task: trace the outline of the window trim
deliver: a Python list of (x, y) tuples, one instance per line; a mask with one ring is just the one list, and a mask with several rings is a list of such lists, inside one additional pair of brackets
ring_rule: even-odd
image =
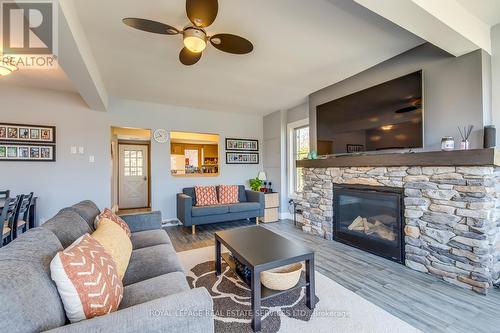
[(299, 195), (295, 191), (295, 175), (296, 171), (295, 148), (295, 144), (294, 131), (299, 128), (305, 127), (309, 127), (309, 132), (310, 130), (309, 118), (304, 119), (293, 122), (287, 124), (287, 161), (288, 159), (287, 168), (287, 181), (288, 197), (292, 199), (297, 199)]

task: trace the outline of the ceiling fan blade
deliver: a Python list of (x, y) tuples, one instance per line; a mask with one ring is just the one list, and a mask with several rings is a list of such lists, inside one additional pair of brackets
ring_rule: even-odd
[(194, 53), (190, 51), (186, 48), (184, 47), (181, 51), (179, 55), (179, 59), (181, 63), (187, 66), (190, 66), (195, 64), (201, 59), (202, 53), (203, 52), (198, 53)]
[(251, 42), (244, 38), (236, 35), (230, 34), (218, 34), (210, 37), (210, 41), (213, 46), (218, 49), (225, 52), (236, 54), (245, 54), (249, 53), (253, 51), (253, 46)]
[(203, 28), (208, 26), (212, 24), (216, 18), (218, 11), (218, 0), (186, 0), (186, 9), (187, 15), (189, 19), (195, 26)]
[(174, 27), (163, 23), (146, 19), (136, 18), (123, 18), (123, 23), (133, 28), (144, 31), (153, 33), (169, 35), (175, 35), (180, 33), (180, 31)]

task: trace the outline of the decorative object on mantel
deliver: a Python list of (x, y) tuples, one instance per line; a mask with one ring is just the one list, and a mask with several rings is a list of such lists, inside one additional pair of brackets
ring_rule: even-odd
[(466, 126), (462, 127), (464, 128), (458, 127), (458, 129), (460, 134), (462, 138), (461, 144), (460, 145), (460, 149), (463, 150), (468, 150), (469, 148), (470, 143), (469, 140), (470, 135), (474, 127), (473, 125), (470, 125)]
[(244, 139), (226, 138), (225, 142), (226, 144), (226, 150), (231, 151), (259, 151), (259, 145), (258, 140), (250, 139)]
[(318, 159), (318, 155), (317, 151), (314, 150), (310, 152), (309, 153), (307, 157), (307, 159), (311, 160), (315, 160)]
[(364, 145), (356, 144), (348, 144), (347, 143), (346, 148), (347, 153), (352, 153), (361, 152), (365, 151)]
[(55, 126), (15, 124), (7, 123), (0, 123), (0, 161), (45, 161), (53, 162), (56, 158), (56, 151)]
[(455, 148), (455, 142), (453, 137), (449, 136), (445, 137), (443, 137), (441, 141), (441, 149), (444, 151), (453, 151)]
[(226, 152), (226, 164), (259, 164), (259, 153), (234, 152)]
[(496, 129), (494, 125), (488, 125), (484, 127), (484, 143), (483, 147), (486, 148), (492, 148), (496, 146)]

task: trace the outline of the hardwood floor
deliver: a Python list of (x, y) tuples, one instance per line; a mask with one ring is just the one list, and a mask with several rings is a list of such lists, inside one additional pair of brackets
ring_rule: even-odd
[[(303, 232), (294, 226), (292, 221), (284, 220), (279, 222), (261, 225), (290, 239), (315, 249), (316, 261), (316, 270), (369, 301), (424, 332), (448, 332), (487, 333), (500, 332), (500, 289), (492, 289), (487, 297), (448, 284), (435, 277), (412, 270), (404, 266), (334, 241), (329, 241)], [(256, 224), (245, 221), (239, 221), (197, 227), (196, 235), (191, 235), (191, 229), (180, 226), (168, 227), (166, 229), (177, 252), (214, 245), (213, 235), (216, 231)]]

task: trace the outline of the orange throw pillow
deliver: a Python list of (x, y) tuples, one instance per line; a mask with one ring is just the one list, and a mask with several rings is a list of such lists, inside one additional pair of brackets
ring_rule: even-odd
[(196, 202), (196, 206), (206, 206), (215, 205), (219, 204), (217, 196), (216, 187), (214, 186), (196, 186), (195, 188)]
[(238, 203), (239, 201), (238, 197), (239, 187), (236, 185), (220, 185), (219, 188), (219, 200), (220, 204), (229, 204)]
[(108, 219), (118, 224), (126, 233), (129, 238), (131, 237), (131, 232), (126, 222), (118, 216), (111, 211), (110, 209), (106, 208), (105, 208), (103, 212), (99, 215), (94, 226), (97, 230), (99, 221), (104, 218)]
[(50, 264), (51, 276), (56, 285), (64, 306), (67, 317), (73, 323), (86, 319), (104, 315), (117, 310), (123, 297), (123, 284), (118, 275), (115, 262), (100, 243), (89, 235), (85, 234), (64, 250), (57, 253)]

